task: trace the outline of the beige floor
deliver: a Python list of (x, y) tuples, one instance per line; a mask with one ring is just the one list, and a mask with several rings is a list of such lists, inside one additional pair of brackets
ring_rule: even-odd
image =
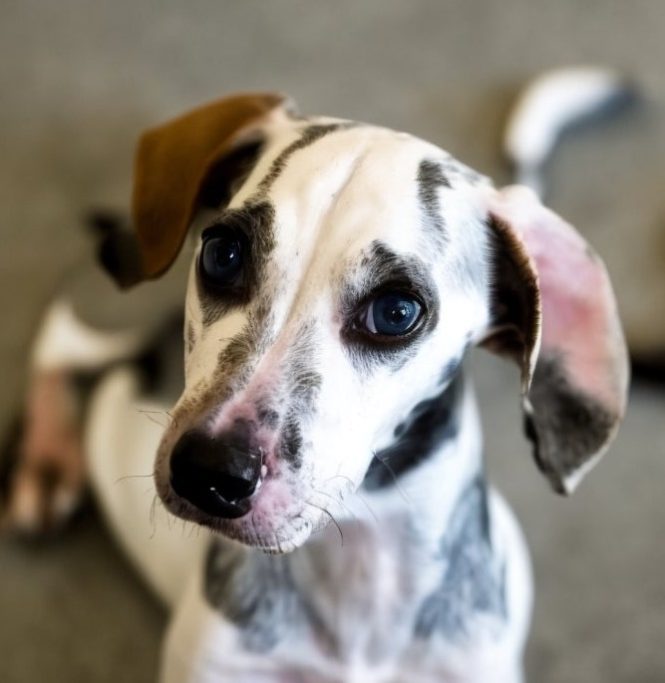
[[(552, 164), (550, 203), (578, 224), (610, 262), (620, 292), (629, 290), (640, 271), (628, 250), (663, 221), (665, 58), (665, 5), (659, 0), (559, 0), (449, 1), (403, 0), (239, 2), (217, 0), (177, 2), (3, 0), (0, 4), (0, 310), (4, 323), (0, 328), (0, 422), (6, 423), (19, 400), (28, 341), (40, 309), (61, 274), (87, 250), (77, 219), (90, 203), (124, 204), (128, 195), (131, 147), (140, 127), (231, 89), (276, 88), (292, 93), (304, 110), (381, 122), (428, 137), (503, 182), (508, 178), (498, 153), (498, 136), (510, 98), (523, 78), (552, 65), (585, 62), (614, 64), (634, 76), (647, 92), (643, 108), (566, 141)], [(479, 393), (484, 404), (489, 468), (521, 517), (533, 552), (538, 589), (534, 627), (527, 658), (530, 680), (539, 683), (659, 683), (665, 680), (665, 545), (663, 541), (665, 462), (665, 390), (636, 385), (625, 427), (606, 461), (570, 502), (551, 496), (530, 462), (518, 415), (515, 370), (498, 362), (478, 357)], [(154, 668), (163, 616), (124, 563), (95, 515), (88, 513), (57, 543), (27, 547), (0, 541), (0, 682), (5, 683), (149, 681)]]

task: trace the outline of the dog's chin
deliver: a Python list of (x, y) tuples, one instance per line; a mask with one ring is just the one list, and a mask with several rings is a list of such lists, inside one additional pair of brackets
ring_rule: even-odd
[(268, 516), (260, 509), (252, 509), (242, 517), (231, 519), (226, 519), (209, 515), (194, 506), (186, 500), (177, 495), (169, 486), (168, 489), (158, 493), (166, 509), (175, 516), (205, 527), (226, 538), (270, 554), (282, 554), (292, 552), (304, 544), (312, 534), (327, 526), (328, 520), (320, 513), (314, 514), (307, 509), (300, 510), (283, 517)]

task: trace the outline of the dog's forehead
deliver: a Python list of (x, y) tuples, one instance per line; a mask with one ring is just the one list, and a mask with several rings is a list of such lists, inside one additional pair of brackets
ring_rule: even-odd
[(446, 213), (453, 215), (466, 200), (463, 192), (451, 193), (444, 203), (440, 202), (440, 190), (445, 189), (460, 189), (483, 182), (482, 178), (436, 146), (409, 134), (375, 126), (331, 119), (312, 119), (289, 128), (280, 129), (271, 134), (264, 156), (246, 186), (233, 203), (239, 206), (257, 192), (274, 208), (273, 230), (278, 254), (307, 257), (315, 249), (338, 259), (356, 254), (377, 241), (387, 244), (396, 252), (416, 252), (428, 249), (424, 236), (442, 240), (445, 229), (443, 217)]

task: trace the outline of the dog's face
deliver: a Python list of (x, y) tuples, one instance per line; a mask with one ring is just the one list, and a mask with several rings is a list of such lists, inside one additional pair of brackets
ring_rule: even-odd
[[(257, 135), (212, 159), (253, 156), (250, 170), (228, 182), (228, 168), (205, 161), (194, 167), (194, 191), (184, 192), (183, 213), (188, 222), (197, 201), (222, 181), (226, 196), (220, 208), (206, 215), (191, 268), (185, 309), (186, 385), (158, 451), (155, 473), (158, 492), (170, 511), (247, 543), (274, 552), (292, 550), (328, 521), (326, 508), (346, 490), (360, 487), (376, 451), (391, 445), (397, 427), (417, 403), (440, 393), (451, 380), (470, 345), (483, 341), (518, 359), (528, 390), (540, 343), (541, 296), (534, 267), (526, 251), (531, 232), (523, 225), (520, 239), (510, 222), (534, 224), (530, 211), (548, 225), (555, 223), (535, 199), (520, 200), (500, 195), (483, 179), (438, 148), (401, 132), (327, 119), (306, 120), (282, 115), (263, 120)], [(535, 438), (546, 445), (536, 453), (540, 465), (559, 489), (605, 447), (623, 410), (626, 371), (619, 366), (601, 400), (596, 402), (598, 375), (586, 368), (572, 380), (560, 355), (561, 336), (554, 326), (543, 337), (545, 360), (554, 377), (553, 390), (530, 394), (539, 404), (524, 400)], [(172, 205), (165, 221), (178, 214), (177, 187), (142, 183), (140, 155), (134, 208), (144, 255), (159, 255), (151, 276), (168, 266), (183, 239), (183, 225), (146, 238), (145, 215), (154, 223), (163, 203)], [(585, 403), (597, 432), (566, 461), (552, 454), (552, 414), (565, 420), (570, 411), (560, 407), (562, 395)], [(144, 155), (154, 174), (160, 151), (178, 144), (164, 140), (194, 129), (182, 118), (166, 134), (159, 130)], [(625, 352), (612, 322), (603, 324), (602, 348), (615, 366), (625, 365)], [(602, 303), (611, 319), (614, 311), (609, 286), (599, 275), (592, 284), (611, 297)], [(564, 307), (567, 320), (585, 325), (578, 306)], [(199, 120), (190, 144), (202, 146), (200, 130), (208, 130)], [(584, 268), (596, 275), (595, 256), (585, 255)], [(558, 266), (540, 258), (557, 281)], [(543, 289), (542, 310), (549, 308), (547, 291)], [(555, 233), (570, 236), (557, 223)]]
[[(174, 421), (160, 449), (157, 471), (159, 492), (176, 513), (214, 526), (235, 537), (271, 549), (289, 549), (301, 543), (326, 518), (324, 511), (344, 488), (360, 486), (375, 451), (389, 444), (396, 427), (418, 402), (441, 391), (450, 380), (467, 348), (488, 327), (488, 234), (473, 190), (481, 179), (436, 148), (410, 136), (383, 129), (309, 120), (281, 130), (267, 145), (258, 164), (227, 207), (211, 218), (202, 233), (190, 273), (186, 309), (186, 388), (174, 412)], [(184, 434), (198, 432), (182, 459), (190, 463), (203, 438), (234, 443), (230, 447), (256, 452), (255, 489), (239, 519), (221, 521), (215, 506), (177, 479), (190, 477), (186, 467), (172, 467)]]

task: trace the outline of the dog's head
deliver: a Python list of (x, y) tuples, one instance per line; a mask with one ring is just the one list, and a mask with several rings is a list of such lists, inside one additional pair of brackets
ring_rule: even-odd
[(627, 380), (626, 354), (610, 284), (602, 263), (571, 226), (543, 207), (530, 191), (517, 187), (500, 191), (440, 149), (404, 133), (332, 119), (304, 119), (290, 113), (280, 95), (242, 95), (213, 103), (146, 133), (140, 141), (136, 160), (133, 210), (137, 239), (132, 259), (109, 257), (123, 284), (158, 276), (173, 262), (196, 215), (205, 217), (190, 272), (186, 305), (186, 385), (160, 446), (155, 471), (158, 493), (175, 514), (210, 526), (232, 537), (271, 551), (289, 550), (303, 543), (326, 519), (314, 493), (360, 486), (376, 451), (390, 445), (396, 427), (418, 403), (443, 391), (470, 345), (480, 344), (514, 358), (521, 368), (524, 408), (537, 462), (557, 491), (567, 492), (605, 450), (624, 411)]

